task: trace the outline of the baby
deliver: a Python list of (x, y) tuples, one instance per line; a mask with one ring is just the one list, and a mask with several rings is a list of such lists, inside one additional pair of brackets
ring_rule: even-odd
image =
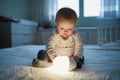
[[(40, 67), (40, 66), (41, 64), (38, 62), (42, 60), (42, 61), (46, 61), (53, 62), (53, 59), (54, 61), (55, 57), (60, 56), (69, 56), (67, 57), (71, 58), (76, 61), (77, 65), (77, 68), (81, 68), (82, 64), (84, 63), (83, 48), (83, 44), (80, 38), (79, 31), (78, 33), (75, 29), (75, 26), (77, 22), (77, 16), (75, 12), (75, 11), (70, 8), (60, 8), (62, 9), (58, 10), (57, 15), (56, 13), (55, 23), (57, 27), (58, 28), (54, 30), (50, 36), (48, 42), (46, 46), (46, 51), (40, 50), (38, 54), (37, 59), (34, 59), (33, 62), (33, 66)], [(38, 64), (39, 64), (40, 64), (39, 66)]]

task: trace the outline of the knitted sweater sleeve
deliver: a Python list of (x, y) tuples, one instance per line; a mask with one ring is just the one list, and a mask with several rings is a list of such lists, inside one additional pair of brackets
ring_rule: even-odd
[(75, 40), (75, 51), (74, 56), (82, 57), (83, 53), (83, 44), (81, 39), (80, 36), (79, 32), (76, 32), (74, 36)]
[(55, 51), (55, 47), (57, 40), (54, 34), (55, 33), (52, 33), (49, 38), (47, 43), (46, 48), (47, 53), (51, 60), (53, 60), (55, 56), (57, 56), (56, 52)]

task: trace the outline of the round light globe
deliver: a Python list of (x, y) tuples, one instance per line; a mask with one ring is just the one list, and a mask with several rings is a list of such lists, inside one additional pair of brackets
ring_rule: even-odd
[(54, 70), (59, 71), (68, 71), (72, 70), (76, 68), (76, 62), (72, 59), (66, 56), (59, 56), (55, 58), (53, 62), (53, 66)]

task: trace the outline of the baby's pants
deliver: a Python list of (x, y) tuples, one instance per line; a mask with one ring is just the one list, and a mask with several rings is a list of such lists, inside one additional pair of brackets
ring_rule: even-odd
[[(47, 53), (45, 50), (40, 50), (37, 55), (37, 61), (42, 60), (43, 61), (52, 62)], [(84, 65), (84, 55), (82, 59), (80, 58), (79, 57), (79, 62), (75, 62), (77, 63), (77, 68), (81, 68), (82, 66), (83, 63)], [(35, 66), (40, 67), (36, 65), (40, 64), (39, 63), (35, 61), (35, 60), (34, 58), (32, 63), (34, 67), (37, 67)]]

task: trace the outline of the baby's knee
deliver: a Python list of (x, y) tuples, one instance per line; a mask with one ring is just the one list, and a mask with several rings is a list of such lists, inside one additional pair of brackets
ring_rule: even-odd
[(45, 50), (41, 50), (38, 52), (37, 59), (42, 60), (46, 60), (47, 58), (47, 54)]

